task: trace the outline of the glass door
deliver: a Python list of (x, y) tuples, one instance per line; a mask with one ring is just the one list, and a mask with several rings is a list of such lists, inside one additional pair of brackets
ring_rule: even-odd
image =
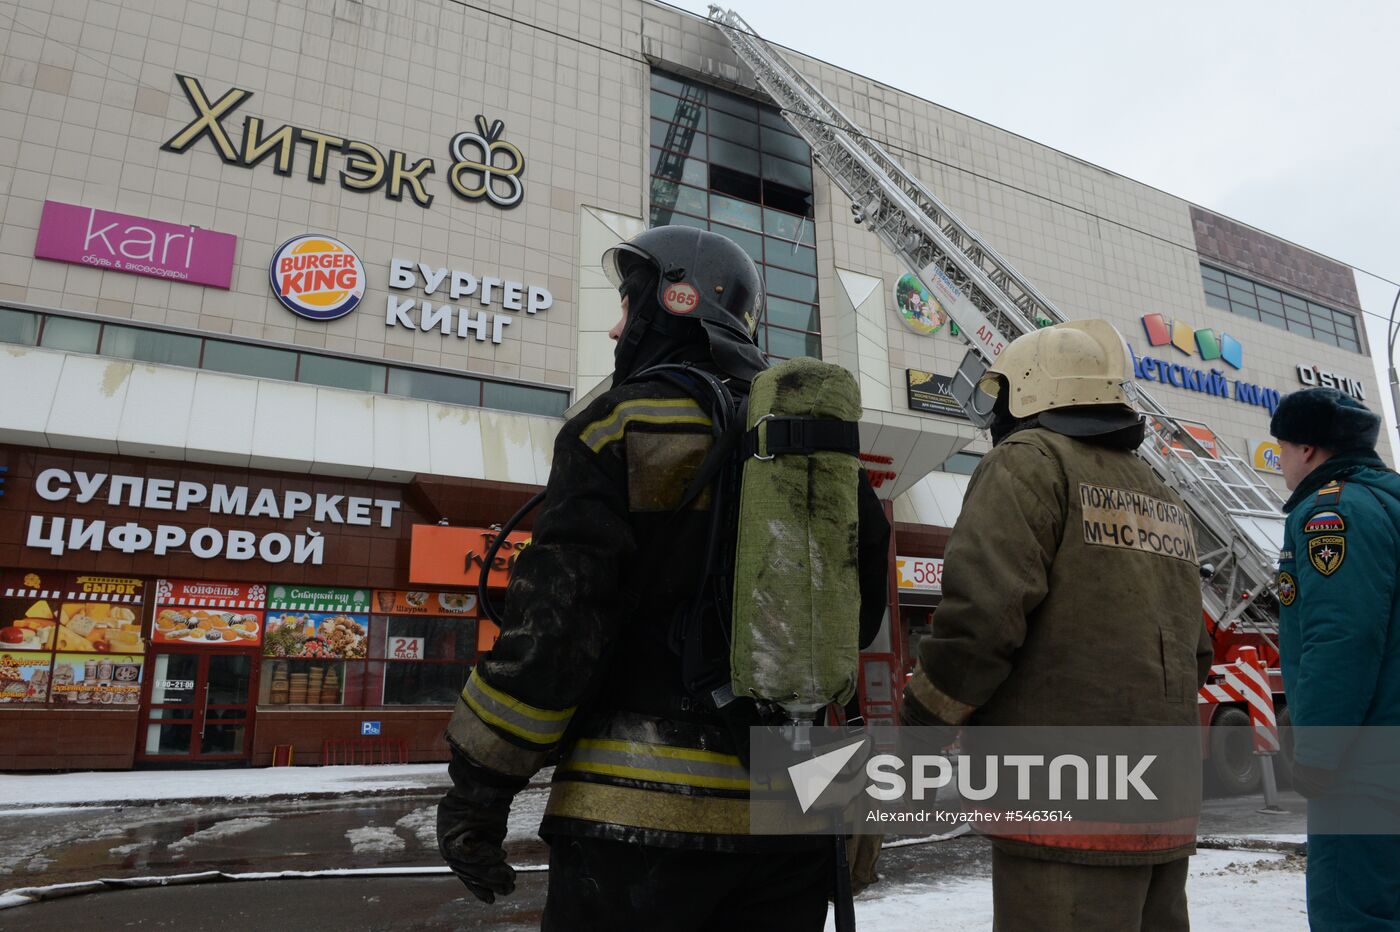
[(249, 741), (253, 712), (253, 679), (257, 671), (257, 652), (215, 651), (158, 652), (151, 659), (148, 693), (142, 711), (142, 724), (138, 740), (138, 759), (153, 762), (241, 761), (249, 759)]

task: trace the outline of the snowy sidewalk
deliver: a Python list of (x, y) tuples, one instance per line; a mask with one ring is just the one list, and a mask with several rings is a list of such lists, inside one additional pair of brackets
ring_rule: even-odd
[(176, 802), (185, 803), (226, 802), (266, 799), (325, 798), (381, 795), (397, 791), (427, 793), (445, 789), (448, 784), (446, 763), (401, 765), (374, 765), (240, 769), (92, 772), (47, 774), (0, 775), (0, 813), (9, 814), (23, 810)]

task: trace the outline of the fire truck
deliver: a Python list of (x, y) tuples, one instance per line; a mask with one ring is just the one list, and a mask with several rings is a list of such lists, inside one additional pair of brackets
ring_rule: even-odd
[[(1010, 341), (1041, 326), (1067, 320), (1059, 309), (827, 97), (733, 11), (711, 5), (709, 17), (797, 133), (810, 145), (815, 161), (850, 200), (853, 221), (875, 234), (942, 305), (968, 349), (953, 380), (953, 396), (974, 424), (985, 427), (990, 415), (989, 400), (976, 389), (979, 380)], [(1287, 724), (1277, 645), (1278, 611), (1275, 570), (1283, 536), (1282, 499), (1218, 437), (1209, 449), (1199, 438), (1212, 436), (1206, 425), (1173, 417), (1138, 385), (1129, 389), (1135, 406), (1146, 416), (1149, 436), (1137, 452), (1163, 481), (1176, 490), (1192, 513), (1200, 555), (1205, 625), (1214, 643), (1215, 667), (1198, 697), (1207, 777), (1220, 793), (1252, 792), (1262, 778), (1261, 758), (1255, 755), (1248, 698), (1240, 688), (1237, 662), (1251, 647), (1264, 666), (1265, 702)], [(888, 718), (899, 702), (904, 670), (889, 670), (878, 676), (862, 675), (863, 684), (884, 683), (887, 695), (862, 695), (868, 719)], [(1279, 761), (1286, 780), (1287, 748)]]

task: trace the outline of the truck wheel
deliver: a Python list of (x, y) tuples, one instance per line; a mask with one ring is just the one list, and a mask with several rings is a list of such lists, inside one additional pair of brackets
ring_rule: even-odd
[(1236, 707), (1224, 706), (1216, 713), (1210, 729), (1209, 744), (1210, 750), (1209, 773), (1213, 787), (1222, 795), (1233, 796), (1254, 792), (1260, 786), (1261, 772), (1259, 763), (1253, 752), (1253, 736), (1248, 713)]

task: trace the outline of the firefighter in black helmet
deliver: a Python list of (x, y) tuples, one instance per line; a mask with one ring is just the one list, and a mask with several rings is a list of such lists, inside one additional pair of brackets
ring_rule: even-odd
[[(646, 373), (659, 364), (687, 365), (741, 396), (767, 363), (753, 339), (763, 307), (763, 287), (755, 264), (737, 245), (716, 233), (663, 226), (607, 251), (603, 264), (622, 297), (612, 388), (560, 429), (543, 505), (511, 577), (499, 639), (466, 683), (448, 730), (453, 787), (439, 804), (438, 831), (441, 854), (470, 891), (487, 903), (514, 890), (514, 874), (502, 849), (511, 800), (553, 751), (559, 756), (541, 831), (550, 846), (549, 887), (543, 929), (710, 929), (727, 922), (736, 928), (821, 929), (832, 871), (828, 840), (749, 836), (747, 771), (741, 759), (745, 734), (728, 707), (723, 715), (687, 685), (687, 648), (727, 658), (718, 621), (678, 644), (676, 620), (700, 598), (716, 486), (676, 510), (714, 443), (717, 409), (674, 382)], [(861, 513), (860, 548), (863, 642), (873, 636), (883, 614), (888, 525), (868, 486)]]

